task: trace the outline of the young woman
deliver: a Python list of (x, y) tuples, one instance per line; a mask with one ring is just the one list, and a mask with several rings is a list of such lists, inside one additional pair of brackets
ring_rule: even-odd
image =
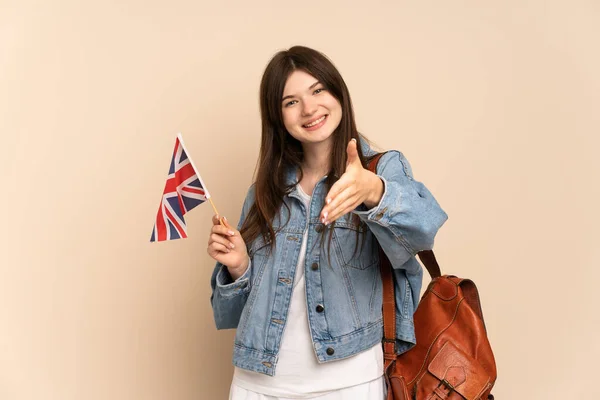
[(366, 168), (369, 160), (376, 154), (357, 130), (348, 89), (337, 69), (323, 54), (305, 47), (297, 46), (276, 54), (265, 69), (260, 88), (262, 135), (256, 180), (248, 190), (237, 229), (218, 216), (214, 216), (207, 252), (217, 261), (211, 280), (214, 317), (218, 329), (237, 328), (233, 359), (235, 370), (229, 398), (238, 400), (295, 399), (384, 399), (382, 339), (382, 286), (379, 269), (378, 242), (393, 265), (396, 289), (397, 352), (408, 350), (415, 343), (412, 316), (419, 299), (423, 271), (414, 257), (418, 251), (432, 248), (435, 235), (448, 217), (424, 185), (414, 180), (408, 160), (399, 151), (388, 151), (379, 161), (376, 175)]

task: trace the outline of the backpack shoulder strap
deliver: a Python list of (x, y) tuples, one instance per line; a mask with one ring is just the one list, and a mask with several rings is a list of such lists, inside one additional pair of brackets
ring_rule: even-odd
[[(380, 271), (382, 280), (383, 292), (383, 304), (382, 308), (383, 320), (383, 337), (382, 341), (384, 353), (384, 371), (387, 371), (390, 366), (396, 359), (396, 341), (395, 304), (394, 283), (392, 273), (392, 267), (382, 248), (378, 244), (380, 259)], [(377, 164), (384, 153), (377, 154), (367, 162), (367, 168), (372, 172), (377, 174)]]

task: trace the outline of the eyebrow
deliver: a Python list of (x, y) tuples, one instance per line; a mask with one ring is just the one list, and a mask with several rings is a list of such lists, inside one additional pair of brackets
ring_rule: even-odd
[[(313, 89), (316, 86), (320, 83), (322, 83), (319, 81), (317, 81), (311, 85), (308, 89), (309, 90)], [(289, 98), (293, 98), (295, 96), (293, 95), (290, 95), (283, 97), (281, 101), (283, 101)]]

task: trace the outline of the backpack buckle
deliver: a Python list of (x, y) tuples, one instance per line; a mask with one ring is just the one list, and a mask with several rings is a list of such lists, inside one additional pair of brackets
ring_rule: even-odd
[(455, 389), (453, 385), (445, 379), (443, 379), (437, 386), (438, 388), (443, 385), (448, 391), (447, 395), (449, 395), (456, 390)]
[(383, 343), (391, 344), (393, 345), (393, 349), (394, 353), (397, 353), (396, 340), (394, 339), (389, 339), (384, 337), (382, 340)]

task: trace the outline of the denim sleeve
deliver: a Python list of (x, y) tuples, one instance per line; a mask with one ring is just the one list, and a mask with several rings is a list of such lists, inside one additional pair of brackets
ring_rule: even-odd
[(384, 183), (384, 192), (379, 204), (367, 211), (363, 204), (352, 211), (359, 216), (367, 225), (376, 238), (392, 264), (393, 268), (408, 268), (419, 263), (406, 263), (420, 251), (432, 249), (435, 236), (448, 217), (431, 193), (423, 183), (414, 180), (411, 167), (408, 161), (400, 151), (389, 151), (381, 158), (377, 167), (377, 174)]
[[(241, 315), (251, 289), (252, 259), (244, 274), (234, 281), (230, 275), (226, 266), (219, 262), (217, 262), (214, 268), (211, 279), (211, 290), (212, 288), (211, 301), (215, 322), (217, 329), (232, 329), (237, 327)], [(251, 186), (246, 196), (237, 228), (240, 229), (254, 201), (254, 186)]]

